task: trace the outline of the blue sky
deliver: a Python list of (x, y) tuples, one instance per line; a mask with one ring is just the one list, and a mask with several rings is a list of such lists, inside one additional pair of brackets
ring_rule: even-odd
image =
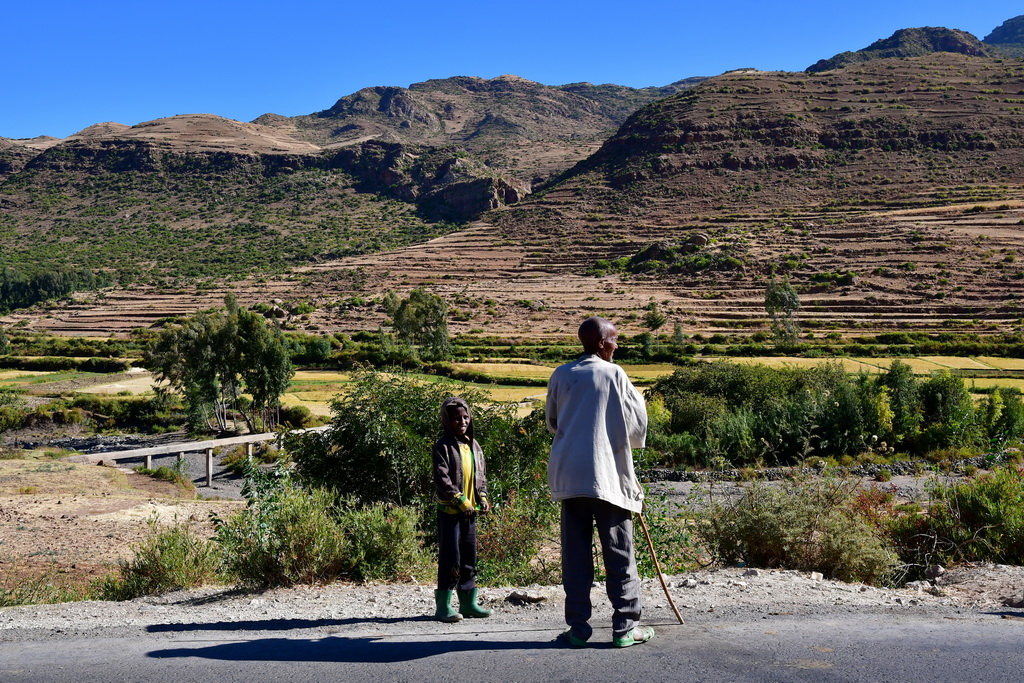
[(584, 81), (642, 87), (744, 67), (772, 70), (801, 70), (817, 60), (845, 50), (856, 50), (905, 27), (942, 26), (966, 30), (982, 38), (1005, 20), (1024, 12), (1020, 2), (941, 0), (911, 2), (864, 0), (854, 3), (784, 0), (692, 3), (684, 0), (482, 2), (478, 0), (364, 2), (308, 0), (285, 2), (180, 0), (176, 3), (42, 0), (8, 3), (0, 13), (3, 26), (5, 102), (0, 107), (0, 137), (19, 138), (47, 135), (64, 137), (98, 121), (130, 124), (183, 113), (210, 113), (246, 121), (268, 112), (294, 116), (329, 108), (339, 97), (373, 85), (407, 86), (412, 82), (458, 75), (492, 77), (509, 73), (550, 85)]

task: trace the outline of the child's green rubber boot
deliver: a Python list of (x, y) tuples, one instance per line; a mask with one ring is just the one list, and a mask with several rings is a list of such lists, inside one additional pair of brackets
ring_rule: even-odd
[(463, 615), (453, 609), (451, 604), (452, 594), (452, 590), (441, 590), (439, 589), (434, 591), (436, 607), (434, 618), (439, 621), (447, 623), (453, 623), (463, 620)]
[(459, 611), (463, 617), (478, 618), (483, 618), (491, 616), (493, 610), (485, 609), (477, 603), (477, 588), (469, 590), (457, 590), (460, 606)]

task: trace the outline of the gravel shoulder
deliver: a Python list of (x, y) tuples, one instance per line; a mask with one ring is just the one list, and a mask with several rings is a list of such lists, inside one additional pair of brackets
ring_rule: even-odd
[[(552, 639), (562, 627), (563, 600), (560, 586), (481, 588), (481, 601), (496, 611), (490, 619), (443, 625), (433, 621), (433, 586), (416, 584), (359, 585), (338, 583), (319, 587), (297, 587), (256, 593), (220, 588), (208, 588), (122, 602), (85, 602), (0, 609), (0, 642), (59, 639), (67, 637), (118, 637), (150, 632), (199, 631), (308, 631), (325, 635), (336, 634), (478, 633), (482, 631), (523, 630), (549, 631)], [(996, 614), (1012, 619), (1024, 619), (1024, 611), (1018, 614), (1013, 606), (1019, 604), (1024, 568), (989, 565), (950, 570), (930, 588), (889, 589), (825, 580), (803, 572), (732, 569), (701, 571), (667, 578), (673, 598), (688, 625), (764, 618), (769, 616), (834, 617), (856, 613), (882, 613), (898, 617), (971, 619)], [(667, 629), (678, 625), (657, 579), (643, 580), (644, 623)], [(602, 586), (595, 585), (592, 594), (595, 610), (592, 621), (602, 639), (612, 617)]]

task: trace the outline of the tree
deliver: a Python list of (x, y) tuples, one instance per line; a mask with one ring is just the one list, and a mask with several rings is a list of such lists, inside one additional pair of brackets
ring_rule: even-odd
[(451, 353), (447, 321), (447, 304), (441, 297), (430, 293), (422, 288), (416, 288), (395, 306), (395, 299), (385, 297), (385, 309), (391, 309), (392, 326), (399, 339), (413, 349), (419, 347), (424, 358), (438, 360), (449, 358)]
[[(190, 317), (178, 327), (165, 330), (146, 352), (146, 361), (156, 377), (168, 383), (158, 391), (165, 393), (173, 391), (182, 394), (192, 428), (210, 427), (211, 418), (219, 430), (226, 430), (234, 414), (242, 415), (250, 432), (273, 428), (278, 422), (279, 399), (287, 387), (294, 372), (287, 350), (287, 345), (279, 329), (273, 328), (256, 312), (240, 309), (234, 296), (230, 293), (225, 299), (227, 312), (200, 312)], [(251, 396), (251, 401), (244, 400), (243, 389)]]
[(0, 355), (7, 354), (10, 352), (10, 346), (8, 338), (5, 333), (2, 327), (0, 327)]
[(800, 307), (799, 297), (794, 287), (786, 280), (778, 283), (773, 276), (768, 283), (765, 294), (765, 309), (771, 321), (771, 327), (777, 343), (784, 343), (791, 344), (796, 343), (798, 335), (798, 329), (793, 315)]
[(664, 326), (669, 321), (666, 315), (659, 311), (656, 304), (652, 303), (649, 308), (648, 312), (644, 315), (643, 320), (644, 325), (653, 333), (657, 334), (657, 330)]
[(673, 326), (672, 343), (677, 351), (681, 350), (686, 338), (686, 336), (680, 323), (676, 322)]

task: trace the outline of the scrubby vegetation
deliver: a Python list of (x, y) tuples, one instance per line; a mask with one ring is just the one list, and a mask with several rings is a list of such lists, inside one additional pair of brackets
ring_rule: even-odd
[(487, 459), (489, 488), (493, 507), (492, 513), (481, 518), (478, 534), (481, 548), (499, 549), (482, 567), (483, 579), (532, 582), (543, 568), (531, 564), (554, 518), (555, 509), (547, 494), (545, 468), (550, 439), (539, 411), (522, 418), (516, 416), (514, 405), (490, 403), (482, 392), (447, 380), (426, 383), (409, 376), (368, 371), (358, 374), (350, 391), (332, 403), (332, 429), (323, 433), (305, 434), (286, 440), (286, 447), (295, 460), (298, 479), (309, 487), (325, 487), (362, 505), (387, 504), (415, 509), (421, 529), (433, 529), (435, 509), (431, 454), (434, 441), (441, 435), (438, 408), (445, 397), (458, 394), (472, 403), (475, 432)]
[(840, 459), (864, 455), (889, 459), (901, 454), (922, 457), (948, 449), (971, 453), (991, 442), (1017, 440), (1024, 434), (1024, 404), (1017, 389), (996, 388), (983, 403), (976, 405), (962, 378), (943, 370), (923, 380), (913, 375), (908, 366), (895, 360), (887, 372), (877, 375), (849, 375), (837, 364), (823, 364), (810, 369), (774, 368), (759, 365), (697, 364), (681, 368), (655, 384), (650, 395), (653, 403), (650, 445), (667, 464), (703, 467), (739, 467), (762, 464), (791, 465), (810, 457)]
[(1024, 469), (1016, 465), (994, 468), (991, 472), (954, 482), (937, 481), (932, 485), (928, 510), (914, 509), (909, 514), (897, 515), (886, 509), (887, 529), (899, 546), (901, 555), (918, 577), (928, 566), (941, 565), (949, 566), (964, 562), (991, 562), (1016, 565), (1024, 565)]
[(228, 574), (243, 585), (261, 588), (306, 583), (326, 582), (342, 577), (359, 580), (392, 580), (406, 577), (424, 562), (414, 512), (395, 506), (358, 506), (326, 489), (304, 490), (295, 484), (285, 468), (279, 465), (268, 474), (252, 464), (247, 470), (246, 511), (218, 523), (216, 539)]
[(188, 523), (176, 523), (168, 529), (158, 530), (156, 520), (151, 520), (151, 536), (136, 546), (134, 556), (131, 560), (119, 560), (117, 572), (98, 581), (93, 588), (102, 599), (113, 600), (126, 600), (145, 595), (161, 594), (181, 589), (192, 588), (215, 581), (219, 578), (220, 564), (214, 544), (197, 534)]
[(698, 532), (718, 561), (728, 564), (742, 562), (752, 567), (793, 569), (818, 572), (835, 579), (873, 583), (889, 578), (898, 564), (895, 549), (858, 509), (859, 481), (820, 479), (806, 482), (787, 482), (777, 487), (755, 482), (735, 505), (714, 508), (698, 520)]

